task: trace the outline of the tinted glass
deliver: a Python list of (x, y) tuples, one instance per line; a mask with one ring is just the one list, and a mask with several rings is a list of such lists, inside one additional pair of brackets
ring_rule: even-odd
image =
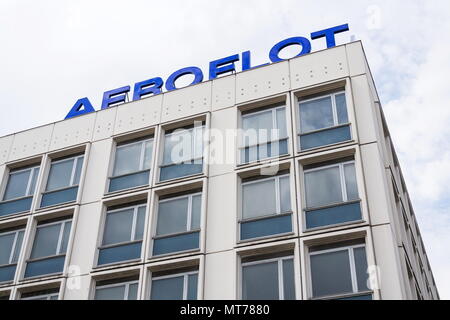
[(52, 225), (39, 227), (36, 229), (36, 233), (33, 245), (31, 256), (32, 259), (41, 257), (52, 256), (56, 254), (60, 230), (61, 228), (61, 224), (54, 224)]
[(138, 284), (136, 283), (134, 283), (129, 285), (128, 300), (137, 300), (137, 296)]
[(348, 123), (348, 119), (346, 102), (345, 95), (344, 93), (340, 94), (335, 95), (336, 107), (337, 115), (339, 124)]
[(278, 276), (278, 262), (274, 262), (264, 263), (246, 266), (243, 266), (242, 271), (242, 298), (245, 300), (275, 300), (279, 299)]
[(145, 217), (146, 207), (144, 206), (138, 208), (138, 214), (137, 218), (136, 229), (135, 240), (142, 240), (143, 238), (144, 229), (145, 225)]
[(187, 197), (183, 198), (180, 198), (168, 201), (160, 202), (159, 205), (157, 227), (157, 234), (161, 235), (182, 232), (187, 230), (187, 221), (188, 199)]
[(300, 102), (300, 124), (301, 132), (303, 133), (324, 128), (330, 127), (334, 125), (333, 118), (331, 97), (327, 97), (305, 102)]
[(349, 201), (358, 199), (358, 192), (357, 187), (356, 176), (355, 167), (353, 163), (349, 164), (344, 165), (345, 184), (346, 186), (347, 197)]
[(198, 229), (200, 228), (201, 208), (201, 195), (197, 195), (192, 197), (192, 217), (191, 230)]
[(290, 194), (289, 177), (283, 177), (282, 179), (281, 177), (279, 181), (280, 185), (280, 200), (281, 212), (287, 212), (291, 211), (291, 199)]
[(305, 174), (306, 201), (307, 207), (316, 207), (330, 204), (340, 202), (343, 200), (340, 182), (340, 178), (339, 167), (333, 167), (315, 171), (307, 172)]
[(7, 200), (11, 199), (25, 196), (26, 194), (31, 169), (29, 170), (23, 171), (16, 173), (11, 173), (8, 181), (3, 200)]
[(78, 185), (80, 181), (81, 174), (83, 163), (83, 161), (84, 157), (81, 157), (77, 159), (76, 167), (75, 171), (74, 178), (72, 185)]
[(71, 229), (71, 225), (72, 225), (71, 221), (67, 222), (66, 221), (63, 233), (62, 241), (60, 251), (60, 253), (66, 253)]
[(151, 300), (183, 300), (183, 292), (184, 276), (179, 276), (181, 277), (177, 277), (162, 279), (153, 280), (151, 290)]
[(13, 257), (13, 261), (11, 262), (15, 263), (17, 262), (19, 258), (20, 252), (22, 245), (24, 233), (24, 231), (21, 231), (18, 233), (17, 240), (15, 248)]
[(134, 209), (132, 208), (120, 211), (108, 213), (106, 217), (105, 228), (103, 239), (103, 245), (107, 245), (111, 244), (131, 241), (132, 237), (131, 235), (133, 220)]
[(146, 169), (150, 169), (151, 165), (152, 154), (153, 150), (153, 140), (148, 140), (150, 141), (145, 142), (145, 150), (144, 157), (143, 170)]
[(125, 292), (125, 285), (120, 285), (122, 286), (118, 286), (103, 288), (100, 287), (96, 289), (95, 300), (124, 300)]
[(140, 163), (141, 155), (142, 143), (132, 143), (134, 144), (118, 146), (116, 149), (115, 161), (114, 166), (113, 175), (116, 176), (125, 174), (135, 172), (140, 170)]
[(72, 173), (72, 170), (74, 159), (70, 159), (56, 163), (52, 163), (49, 174), (46, 191), (50, 191), (70, 186), (70, 181)]
[(282, 109), (277, 109), (276, 113), (276, 117), (277, 129), (279, 129), (279, 139), (287, 137), (286, 118), (286, 113), (285, 108), (280, 108)]
[(311, 264), (311, 276), (312, 280), (313, 296), (316, 297), (352, 292), (352, 284), (350, 266), (348, 252), (347, 250), (333, 252), (313, 255), (310, 256)]
[(355, 265), (357, 280), (358, 287), (358, 291), (363, 291), (370, 290), (368, 286), (367, 260), (366, 257), (365, 248), (363, 247), (359, 247), (361, 248), (356, 248), (352, 251), (354, 252)]
[(272, 214), (276, 214), (275, 186), (275, 180), (273, 179), (242, 185), (243, 195), (243, 218), (245, 219), (257, 217)]
[(10, 262), (11, 251), (12, 249), (15, 237), (15, 233), (8, 233), (10, 234), (2, 235), (0, 233), (0, 265), (9, 264)]
[(30, 191), (29, 189), (28, 195), (33, 195), (35, 190), (38, 176), (39, 172), (39, 168), (35, 168), (33, 171), (33, 174), (30, 186)]
[(197, 290), (198, 274), (190, 274), (192, 275), (188, 275), (188, 283), (187, 296), (187, 300), (197, 300)]
[(295, 300), (295, 287), (294, 270), (293, 259), (287, 259), (282, 261), (283, 276), (284, 296), (284, 300)]

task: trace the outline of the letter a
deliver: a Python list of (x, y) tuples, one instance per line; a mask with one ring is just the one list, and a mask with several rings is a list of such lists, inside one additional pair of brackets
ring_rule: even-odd
[(81, 115), (92, 112), (96, 111), (95, 110), (87, 97), (78, 100), (71, 109), (65, 118), (66, 119)]

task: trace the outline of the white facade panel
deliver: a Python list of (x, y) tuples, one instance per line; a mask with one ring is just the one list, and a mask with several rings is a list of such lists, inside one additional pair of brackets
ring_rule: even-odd
[(8, 157), (11, 147), (14, 137), (14, 135), (9, 135), (0, 138), (0, 164), (5, 163), (8, 159)]
[(212, 111), (214, 111), (222, 108), (231, 107), (235, 105), (236, 93), (236, 77), (234, 74), (228, 76), (216, 79), (212, 83)]
[(93, 137), (93, 141), (97, 141), (99, 140), (106, 139), (112, 136), (114, 131), (115, 120), (118, 108), (107, 108), (109, 109), (102, 110), (98, 112), (95, 122), (94, 129)]
[(12, 161), (20, 159), (47, 152), (49, 149), (51, 139), (54, 126), (54, 124), (48, 125), (32, 129), (15, 134), (13, 144), (10, 151), (8, 161)]
[(205, 300), (226, 299), (232, 300), (236, 299), (236, 275), (237, 271), (236, 262), (236, 253), (233, 251), (227, 251), (207, 255), (205, 261), (205, 277), (204, 298)]
[(78, 117), (55, 123), (49, 151), (56, 150), (76, 145), (87, 142), (92, 141), (94, 124), (97, 113), (92, 113), (87, 115)]

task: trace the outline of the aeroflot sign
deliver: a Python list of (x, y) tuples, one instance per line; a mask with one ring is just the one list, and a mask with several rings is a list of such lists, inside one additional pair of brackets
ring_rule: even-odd
[[(236, 71), (235, 63), (241, 60), (241, 67), (242, 71), (251, 69), (257, 66), (251, 66), (251, 56), (250, 51), (244, 51), (241, 55), (237, 54), (209, 62), (209, 80), (214, 79), (222, 74)], [(301, 45), (301, 51), (296, 56), (300, 56), (311, 52), (311, 44), (310, 40), (304, 37), (292, 37), (279, 42), (273, 46), (269, 52), (269, 58), (272, 63), (284, 60), (279, 57), (280, 50), (292, 45)], [(134, 101), (150, 95), (155, 95), (161, 93), (164, 82), (161, 77), (156, 77), (150, 79), (135, 83), (132, 99)], [(186, 75), (193, 75), (194, 79), (190, 85), (196, 84), (203, 81), (203, 73), (201, 69), (195, 66), (191, 66), (173, 72), (165, 81), (165, 89), (169, 91), (177, 89), (175, 83), (178, 79)], [(111, 106), (126, 102), (127, 95), (131, 89), (129, 85), (119, 88), (104, 92), (101, 109), (105, 109)], [(345, 24), (311, 33), (311, 40), (323, 38), (326, 40), (327, 48), (336, 46), (335, 38), (335, 34), (347, 31), (349, 30), (348, 24)], [(87, 96), (78, 100), (67, 114), (66, 119), (95, 111)]]

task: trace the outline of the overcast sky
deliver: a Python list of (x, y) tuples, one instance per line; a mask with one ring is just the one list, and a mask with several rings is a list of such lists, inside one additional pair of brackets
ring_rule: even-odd
[[(179, 68), (193, 65), (201, 67), (206, 74), (209, 61), (251, 49), (255, 64), (266, 62), (269, 49), (278, 41), (293, 36), (309, 36), (310, 32), (349, 22), (350, 31), (338, 36), (338, 44), (349, 42), (352, 36), (362, 41), (371, 67), (419, 223), (441, 297), (450, 299), (450, 260), (449, 256), (450, 236), (450, 94), (448, 76), (450, 72), (450, 1), (350, 0), (335, 1), (265, 0), (247, 1), (241, 0), (209, 1), (77, 0), (72, 1), (0, 0), (0, 7), (0, 136), (62, 119), (78, 98), (88, 96), (95, 108), (99, 109), (104, 91), (158, 76), (165, 78)], [(317, 39), (312, 50), (321, 49)]]

